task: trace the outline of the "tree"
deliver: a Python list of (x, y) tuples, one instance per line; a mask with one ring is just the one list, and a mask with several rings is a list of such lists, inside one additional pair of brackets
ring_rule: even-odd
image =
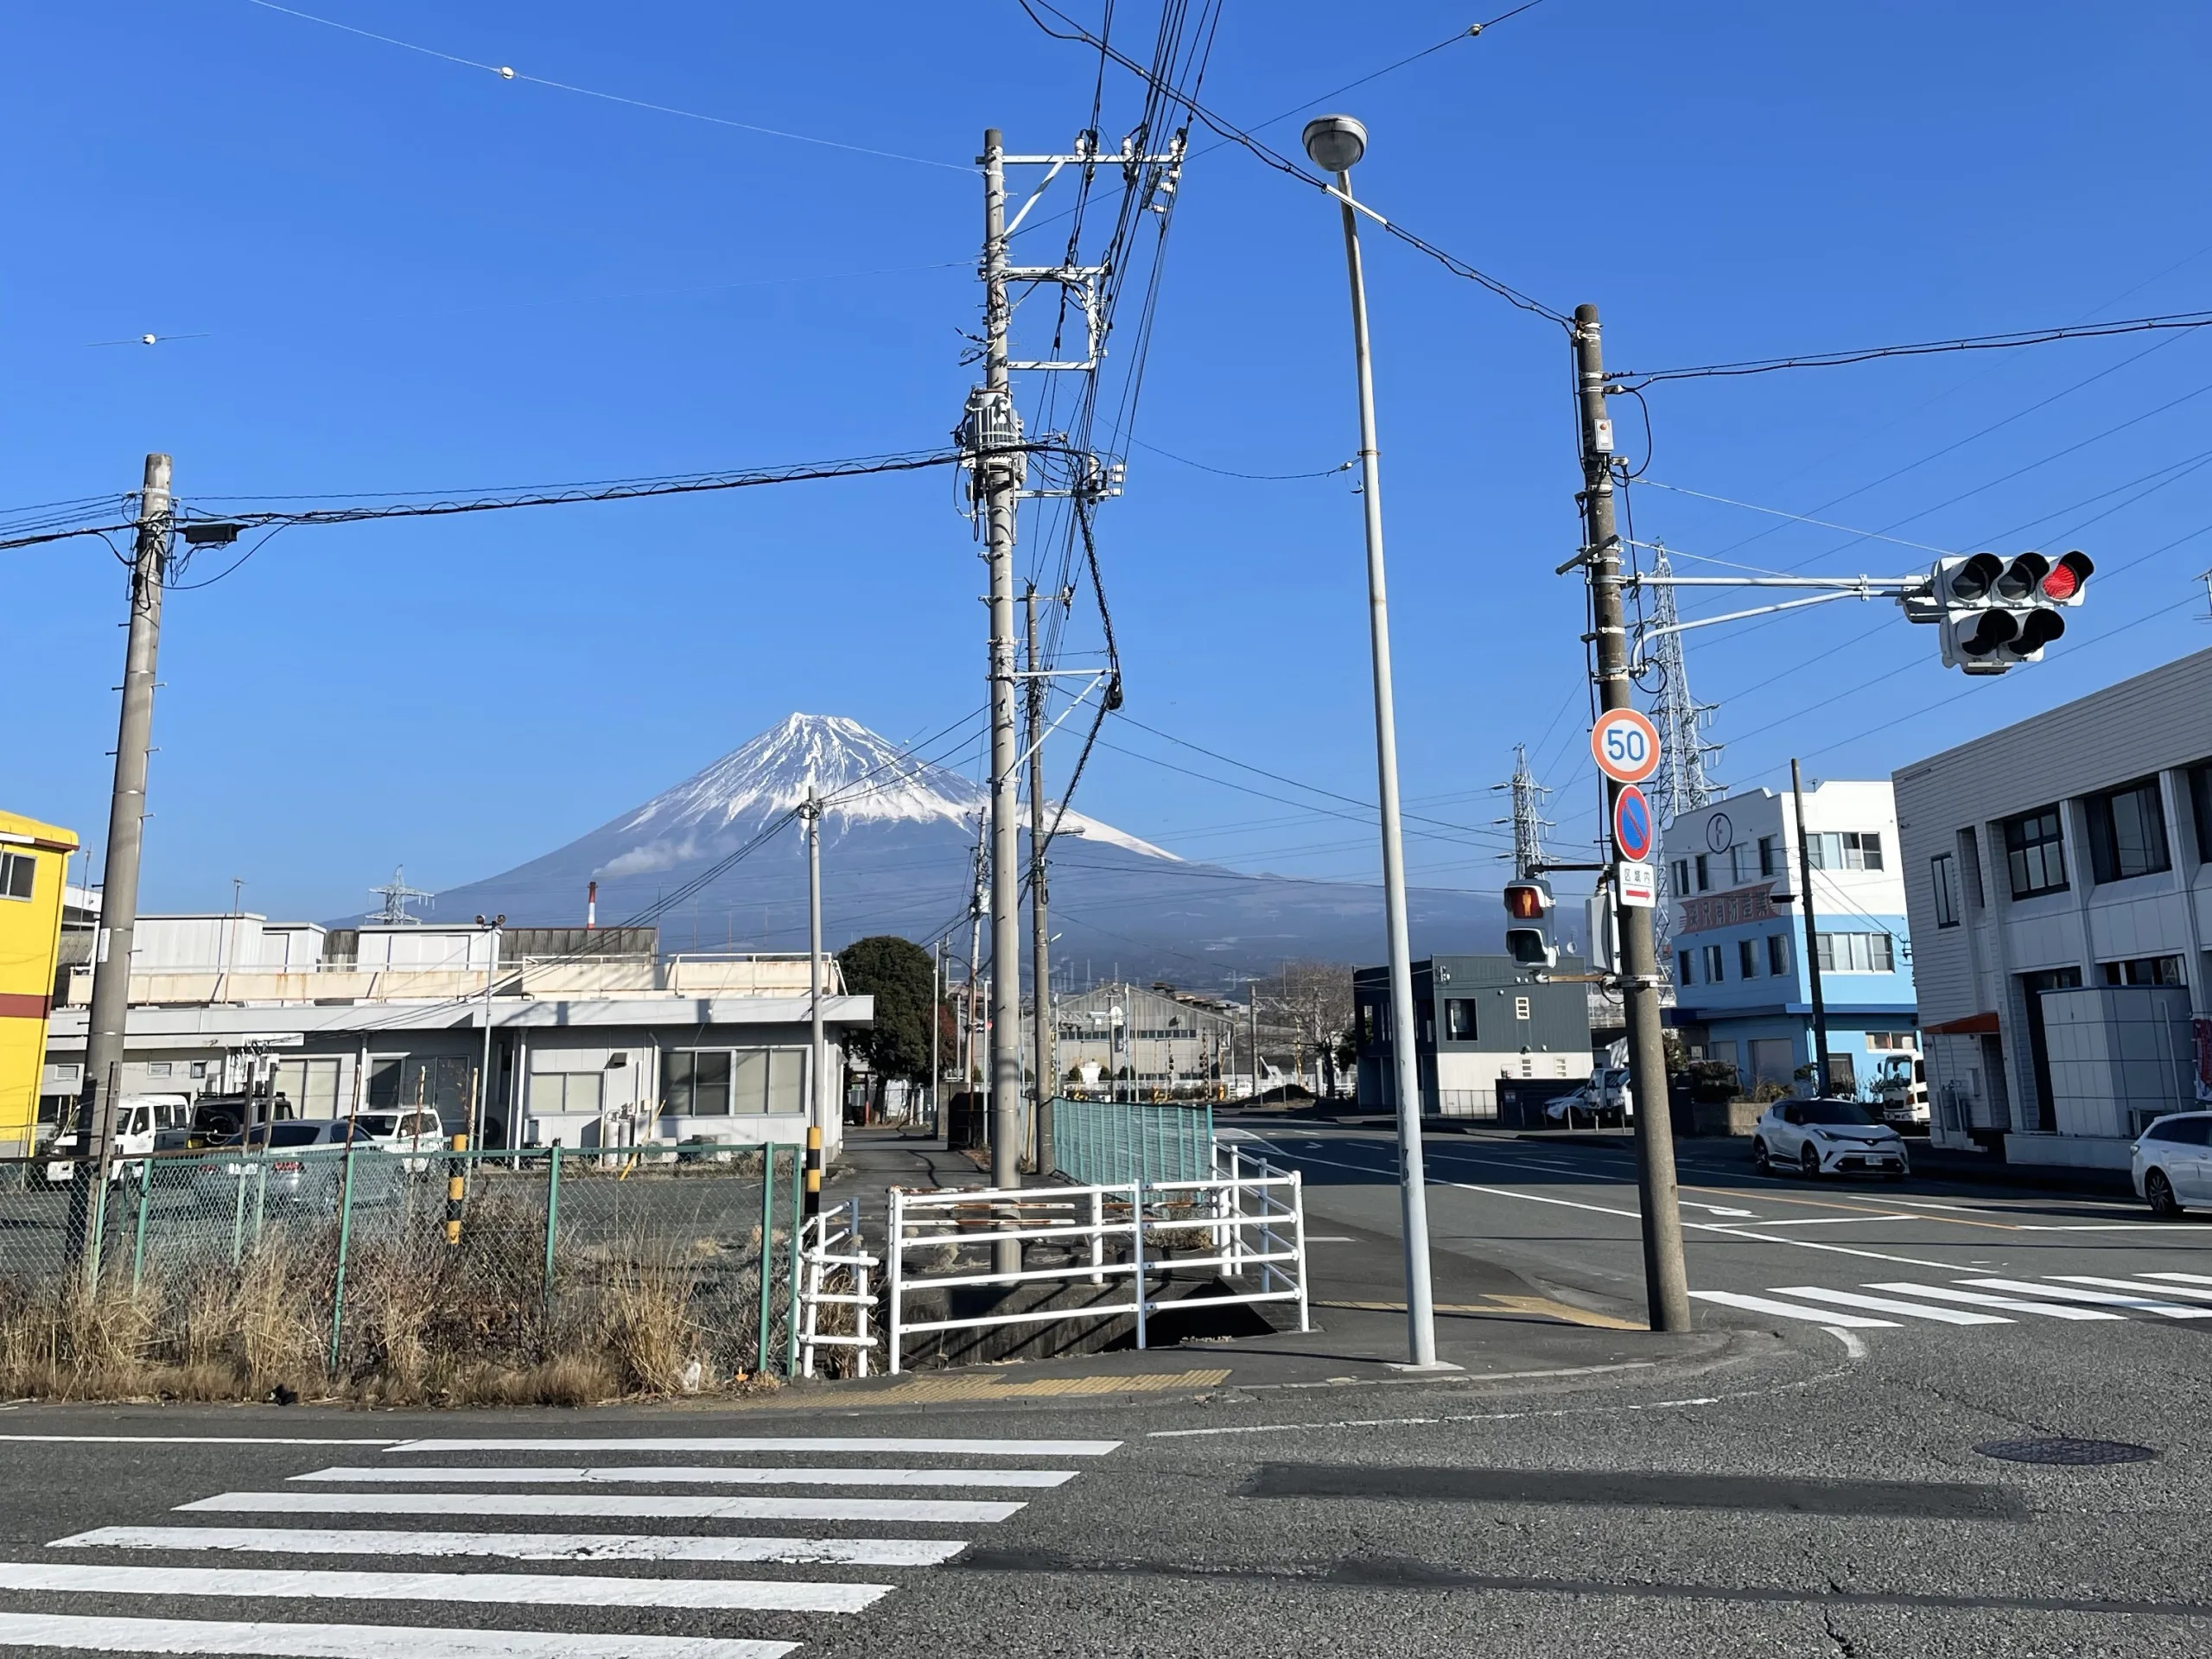
[(1354, 1014), (1353, 969), (1347, 964), (1300, 959), (1285, 963), (1276, 980), (1257, 982), (1261, 1007), (1271, 1024), (1288, 1028), (1301, 1051), (1318, 1056), (1325, 1071), (1325, 1090), (1332, 1098), (1338, 1093), (1338, 1071), (1342, 1041), (1351, 1031)]
[(838, 953), (836, 958), (849, 993), (874, 997), (874, 1026), (854, 1031), (848, 1040), (850, 1049), (880, 1075), (919, 1083), (927, 1081), (931, 1052), (931, 1020), (935, 984), (931, 955), (906, 938), (887, 935), (861, 938)]

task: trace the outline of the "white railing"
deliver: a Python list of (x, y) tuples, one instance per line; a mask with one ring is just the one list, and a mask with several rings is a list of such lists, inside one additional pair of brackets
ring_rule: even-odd
[[(826, 1209), (804, 1223), (801, 1236), (800, 1372), (807, 1379), (816, 1376), (817, 1349), (849, 1348), (855, 1352), (857, 1376), (869, 1376), (870, 1357), (879, 1342), (871, 1332), (874, 1300), (869, 1276), (880, 1260), (861, 1249), (858, 1199)], [(853, 1332), (832, 1333), (823, 1329), (823, 1314), (828, 1309), (849, 1306), (855, 1310)], [(849, 1290), (831, 1288), (844, 1274)]]
[[(1301, 1176), (1278, 1169), (1239, 1146), (1217, 1142), (1211, 1179), (1007, 1190), (890, 1190), (887, 1244), (888, 1355), (891, 1373), (901, 1373), (907, 1344), (917, 1334), (1080, 1320), (1133, 1319), (1135, 1347), (1147, 1348), (1148, 1319), (1171, 1303), (1158, 1300), (1153, 1281), (1178, 1270), (1214, 1268), (1226, 1280), (1248, 1281), (1257, 1271), (1258, 1287), (1196, 1299), (1193, 1306), (1294, 1302), (1301, 1332), (1309, 1328)], [(1124, 1291), (1073, 1308), (1048, 1306), (961, 1316), (917, 1318), (908, 1305), (918, 1295), (973, 1287), (1078, 1283), (1119, 1286)], [(1033, 1246), (1059, 1245), (1066, 1261), (1003, 1273), (988, 1267), (963, 1267), (959, 1255), (982, 1246), (987, 1256), (1010, 1240), (1027, 1256)], [(943, 1265), (918, 1268), (907, 1258), (924, 1250), (948, 1253)], [(1196, 1234), (1208, 1254), (1192, 1254), (1179, 1242)]]

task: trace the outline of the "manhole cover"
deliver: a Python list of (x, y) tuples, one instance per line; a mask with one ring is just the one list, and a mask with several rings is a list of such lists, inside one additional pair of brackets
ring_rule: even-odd
[(2081, 1466), (2124, 1464), (2153, 1460), (2159, 1455), (2155, 1449), (2136, 1444), (2105, 1440), (2055, 1437), (1982, 1443), (1974, 1447), (1977, 1453), (1997, 1459), (2040, 1465)]

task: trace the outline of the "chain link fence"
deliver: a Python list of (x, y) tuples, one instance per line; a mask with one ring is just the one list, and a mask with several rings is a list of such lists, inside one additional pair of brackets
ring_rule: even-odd
[(622, 1395), (712, 1390), (792, 1368), (802, 1148), (758, 1151), (397, 1153), (356, 1147), (168, 1154), (97, 1162), (53, 1159), (0, 1160), (0, 1389), (19, 1396), (220, 1398), (337, 1393), (370, 1403), (582, 1403)]

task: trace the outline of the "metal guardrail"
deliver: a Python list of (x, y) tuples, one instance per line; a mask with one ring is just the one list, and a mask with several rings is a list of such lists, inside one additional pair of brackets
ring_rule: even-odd
[[(861, 1249), (860, 1205), (856, 1198), (824, 1210), (804, 1223), (800, 1246), (803, 1277), (799, 1298), (799, 1375), (810, 1379), (816, 1375), (817, 1349), (849, 1349), (855, 1354), (855, 1375), (868, 1376), (871, 1356), (880, 1344), (871, 1332), (874, 1300), (869, 1276), (880, 1260)], [(855, 1328), (850, 1332), (832, 1332), (824, 1327), (824, 1316), (850, 1307)]]
[(1077, 1183), (1114, 1185), (1203, 1178), (1212, 1173), (1213, 1120), (1211, 1103), (1142, 1103), (1057, 1098), (1053, 1103), (1053, 1141), (1059, 1173)]
[[(887, 1356), (891, 1373), (903, 1371), (906, 1344), (912, 1336), (1073, 1320), (1133, 1319), (1136, 1347), (1147, 1348), (1149, 1319), (1163, 1306), (1153, 1281), (1174, 1271), (1214, 1268), (1226, 1280), (1247, 1280), (1256, 1269), (1260, 1287), (1203, 1298), (1205, 1306), (1294, 1302), (1301, 1332), (1310, 1328), (1300, 1174), (1281, 1170), (1233, 1143), (1209, 1143), (1205, 1173), (1192, 1178), (1011, 1190), (890, 1191), (886, 1246)], [(1121, 1287), (1125, 1294), (1070, 1307), (1003, 1308), (963, 1317), (918, 1318), (908, 1307), (915, 1296), (976, 1287), (1066, 1286)], [(1021, 1245), (1026, 1265), (1010, 1276), (989, 1267), (994, 1245), (1007, 1239)], [(1056, 1246), (1065, 1260), (1029, 1266), (1028, 1258)], [(918, 1267), (909, 1258), (925, 1250), (938, 1256), (936, 1263)], [(980, 1251), (983, 1266), (972, 1266), (960, 1258)]]

